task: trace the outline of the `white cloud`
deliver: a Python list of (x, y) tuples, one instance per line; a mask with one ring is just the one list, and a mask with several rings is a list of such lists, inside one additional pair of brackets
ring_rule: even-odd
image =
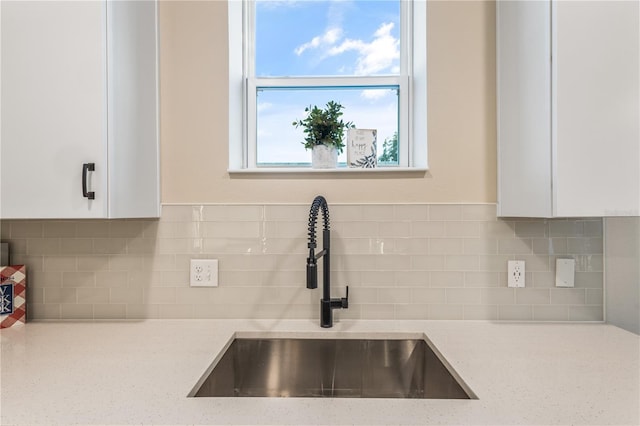
[(362, 98), (373, 101), (381, 99), (387, 96), (391, 93), (389, 90), (369, 89), (362, 91), (361, 96)]
[(330, 56), (335, 56), (350, 51), (356, 51), (358, 54), (355, 70), (355, 75), (371, 75), (388, 69), (392, 71), (395, 65), (395, 61), (399, 59), (400, 54), (399, 49), (399, 40), (391, 35), (391, 31), (394, 27), (394, 23), (383, 23), (374, 34), (374, 39), (369, 43), (359, 40), (355, 40), (347, 39), (337, 46), (332, 47), (327, 53)]
[(395, 23), (384, 23), (373, 33), (373, 40), (368, 43), (359, 39), (346, 39), (338, 43), (342, 39), (343, 31), (340, 27), (332, 27), (323, 34), (315, 37), (311, 40), (297, 47), (294, 52), (299, 56), (309, 49), (322, 49), (319, 56), (321, 60), (327, 57), (337, 56), (354, 50), (358, 56), (353, 69), (354, 75), (370, 75), (382, 72), (386, 70), (393, 73), (399, 73), (397, 62), (400, 56), (399, 47), (399, 39), (395, 38), (391, 33)]
[(328, 29), (325, 33), (320, 36), (316, 36), (311, 40), (299, 46), (294, 50), (295, 54), (299, 56), (307, 50), (317, 48), (323, 46), (330, 46), (336, 43), (342, 36), (342, 29), (337, 27), (333, 27)]
[(259, 102), (257, 105), (257, 112), (262, 112), (271, 109), (273, 106), (273, 104), (268, 102)]

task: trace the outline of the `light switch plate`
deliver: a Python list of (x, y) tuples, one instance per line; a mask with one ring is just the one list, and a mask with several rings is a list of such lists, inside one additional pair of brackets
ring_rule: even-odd
[(575, 267), (575, 259), (556, 259), (556, 276), (555, 283), (556, 287), (574, 287)]
[(195, 287), (218, 287), (218, 259), (191, 259), (190, 268), (190, 286)]

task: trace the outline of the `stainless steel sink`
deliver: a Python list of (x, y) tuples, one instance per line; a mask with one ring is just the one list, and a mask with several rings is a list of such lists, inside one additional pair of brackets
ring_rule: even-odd
[(279, 338), (234, 338), (221, 357), (214, 362), (189, 395), (196, 397), (334, 397), (476, 399), (474, 394), (441, 357), (424, 339), (321, 339)]

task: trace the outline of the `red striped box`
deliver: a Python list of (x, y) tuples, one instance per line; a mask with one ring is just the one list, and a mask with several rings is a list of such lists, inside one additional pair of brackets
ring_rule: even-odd
[(0, 267), (0, 328), (5, 328), (20, 324), (26, 323), (26, 267), (22, 265), (4, 266)]

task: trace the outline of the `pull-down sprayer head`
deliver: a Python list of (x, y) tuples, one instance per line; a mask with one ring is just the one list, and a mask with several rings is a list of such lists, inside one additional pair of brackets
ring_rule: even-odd
[(330, 223), (328, 206), (324, 196), (316, 196), (312, 203), (309, 215), (308, 236), (308, 242), (309, 256), (307, 259), (307, 289), (313, 289), (317, 288), (317, 259), (325, 255), (328, 242), (328, 237), (325, 241), (325, 245), (324, 250), (316, 255), (315, 250), (317, 246), (316, 241), (316, 227), (318, 212), (321, 208), (323, 219), (323, 233), (329, 231)]

